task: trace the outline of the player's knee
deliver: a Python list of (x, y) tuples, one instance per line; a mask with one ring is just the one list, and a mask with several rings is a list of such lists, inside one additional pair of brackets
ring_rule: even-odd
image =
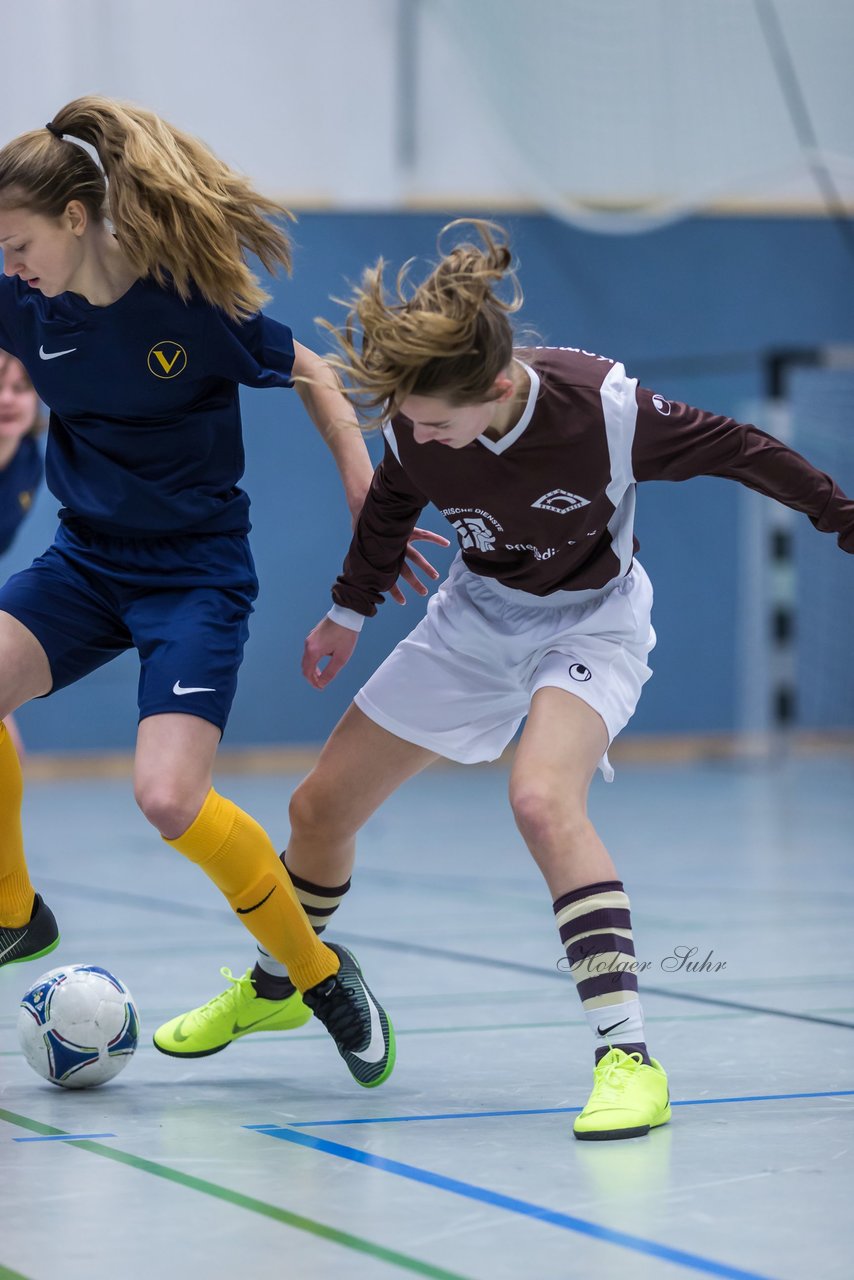
[(296, 789), (292, 795), (289, 807), (289, 817), (292, 834), (298, 838), (331, 840), (346, 838), (353, 834), (346, 812), (346, 804), (342, 805), (342, 794), (326, 787), (321, 779), (311, 773)]
[(135, 790), (136, 802), (147, 820), (167, 839), (177, 839), (191, 826), (201, 807), (202, 800), (190, 795), (166, 779), (157, 779), (138, 784)]
[(537, 779), (511, 785), (510, 801), (517, 827), (529, 846), (542, 847), (559, 844), (564, 849), (571, 847), (576, 834), (580, 834), (589, 824), (584, 805), (565, 793), (558, 793), (541, 780)]

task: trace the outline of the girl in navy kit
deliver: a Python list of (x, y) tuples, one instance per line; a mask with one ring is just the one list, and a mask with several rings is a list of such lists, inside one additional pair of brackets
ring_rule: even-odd
[[(20, 136), (0, 151), (0, 240), (6, 274), (0, 282), (0, 345), (21, 360), (50, 413), (46, 466), (48, 486), (62, 504), (56, 541), (31, 566), (0, 588), (0, 718), (29, 699), (56, 692), (131, 647), (140, 653), (139, 720), (134, 779), (137, 803), (165, 840), (205, 870), (264, 949), (287, 967), (299, 992), (281, 1005), (280, 1023), (294, 1027), (317, 1013), (355, 1074), (364, 1074), (358, 1050), (371, 1044), (369, 1084), (386, 1077), (393, 1063), (393, 1036), (382, 1015), (383, 1052), (377, 1056), (363, 981), (352, 956), (320, 942), (267, 835), (253, 819), (212, 788), (212, 764), (232, 701), (257, 584), (248, 540), (248, 498), (238, 485), (244, 466), (238, 387), (295, 387), (335, 457), (354, 518), (372, 476), (367, 453), (334, 374), (284, 326), (258, 311), (266, 298), (244, 260), (252, 252), (267, 269), (290, 268), (290, 241), (280, 222), (291, 215), (218, 160), (204, 145), (145, 110), (92, 96), (68, 103), (45, 127)], [(0, 965), (43, 955), (59, 941), (54, 917), (29, 880), (21, 833), (21, 772), (13, 744), (0, 726)], [(99, 165), (78, 142), (92, 146)]]
[[(418, 627), (402, 641), (358, 693), (292, 800), (288, 865), (294, 877), (313, 887), (308, 916), (326, 924), (349, 882), (358, 830), (390, 793), (440, 756), (466, 763), (496, 759), (526, 717), (510, 773), (510, 801), (515, 821), (551, 892), (556, 920), (595, 1046), (594, 1090), (573, 1128), (580, 1140), (640, 1137), (671, 1118), (666, 1074), (648, 1050), (635, 970), (630, 904), (613, 861), (587, 816), (587, 792), (597, 768), (610, 780), (609, 744), (631, 718), (650, 670), (652, 589), (638, 560), (633, 528), (637, 482), (716, 474), (737, 480), (808, 515), (819, 530), (836, 533), (842, 550), (854, 553), (854, 502), (800, 456), (759, 429), (676, 403), (639, 387), (619, 363), (576, 348), (514, 350), (509, 315), (522, 303), (507, 244), (496, 229), (479, 222), (480, 244), (457, 244), (417, 288), (398, 278), (397, 292), (388, 298), (381, 264), (366, 273), (339, 341), (339, 366), (367, 415), (382, 413), (385, 448), (333, 595), (333, 608), (306, 640), (302, 672), (314, 687), (323, 688), (342, 669), (402, 562), (407, 539), (423, 506), (432, 501), (457, 532), (461, 551)], [(155, 1044), (171, 1035), (175, 1020), (155, 1033)], [(505, 301), (497, 289), (508, 282), (515, 286)]]

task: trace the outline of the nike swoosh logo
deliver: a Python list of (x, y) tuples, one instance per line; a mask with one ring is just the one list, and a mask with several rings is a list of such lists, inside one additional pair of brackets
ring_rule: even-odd
[(279, 1016), (279, 1009), (274, 1012), (264, 1017), (244, 1025), (236, 1021), (233, 1025), (232, 1030), (233, 1035), (250, 1031)]
[[(234, 1023), (232, 1029), (233, 1035), (251, 1030), (279, 1016), (279, 1009), (275, 1012), (248, 1024), (242, 1025), (238, 1022)], [(192, 1037), (192, 1033), (189, 1035), (185, 1035), (182, 1030), (184, 1022), (187, 1018), (183, 1018), (172, 1034), (175, 1041), (179, 1043), (185, 1042)]]
[(39, 349), (39, 355), (42, 360), (52, 360), (77, 351), (76, 348), (50, 353), (46, 352), (42, 344)]
[(13, 941), (11, 945), (5, 948), (0, 954), (0, 960), (17, 946), (27, 935), (28, 929), (21, 936)]
[(271, 896), (277, 887), (275, 883), (266, 896), (249, 908), (236, 908), (237, 914), (248, 914), (260, 908)]
[(386, 1050), (385, 1040), (378, 1009), (368, 992), (364, 990), (370, 1007), (370, 1020), (371, 1034), (369, 1044), (364, 1051), (350, 1051), (351, 1055), (368, 1064), (379, 1063), (384, 1057)]
[(176, 681), (172, 691), (176, 696), (204, 692), (215, 692), (215, 689), (206, 687), (182, 687), (180, 681)]
[(629, 1021), (629, 1017), (626, 1017), (621, 1020), (603, 1029), (597, 1025), (597, 1034), (604, 1036), (618, 1027)]

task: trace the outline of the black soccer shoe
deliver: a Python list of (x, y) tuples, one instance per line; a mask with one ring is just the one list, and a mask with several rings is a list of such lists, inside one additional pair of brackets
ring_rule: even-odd
[(375, 1087), (383, 1083), (391, 1073), (395, 1062), (395, 1039), (392, 1024), (367, 987), (356, 959), (344, 946), (328, 943), (329, 948), (340, 958), (340, 971), (303, 993), (303, 1001), (328, 1030), (353, 1077), (362, 1087)]
[(44, 902), (40, 895), (36, 894), (32, 913), (29, 923), (19, 927), (7, 927), (0, 925), (0, 966), (38, 958), (47, 954), (56, 948), (60, 939), (57, 923), (51, 910)]

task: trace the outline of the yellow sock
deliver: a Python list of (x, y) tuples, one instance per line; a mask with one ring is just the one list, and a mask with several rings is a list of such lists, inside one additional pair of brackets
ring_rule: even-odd
[(21, 821), (21, 810), (23, 791), (23, 779), (16, 750), (4, 723), (0, 720), (0, 925), (12, 928), (22, 926), (30, 920), (34, 903), (34, 890), (28, 873), (24, 855)]
[(286, 966), (291, 980), (300, 991), (310, 988), (338, 971), (340, 962), (335, 953), (318, 939), (297, 897), (291, 881), (268, 836), (257, 822), (231, 802), (211, 789), (196, 819), (181, 837), (166, 842), (199, 865), (222, 892), (242, 922), (268, 952)]

